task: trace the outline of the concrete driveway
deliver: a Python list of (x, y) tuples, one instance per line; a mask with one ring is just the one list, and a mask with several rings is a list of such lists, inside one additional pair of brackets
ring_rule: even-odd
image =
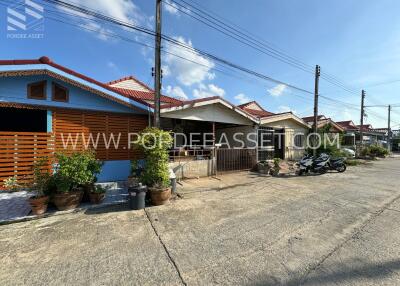
[(0, 226), (0, 285), (257, 285), (400, 285), (400, 190), (399, 185), (400, 159), (386, 159), (367, 166), (349, 168), (344, 174), (331, 173), (321, 176), (282, 178), (272, 178), (244, 173), (220, 177), (220, 180), (204, 179), (186, 182), (181, 188), (184, 198), (173, 202), (167, 206), (148, 208), (144, 211), (128, 211), (124, 206), (84, 213), (63, 215), (29, 222)]

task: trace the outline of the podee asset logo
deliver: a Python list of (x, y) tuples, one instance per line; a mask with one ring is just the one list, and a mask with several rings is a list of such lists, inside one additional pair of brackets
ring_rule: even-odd
[(40, 39), (44, 37), (44, 18), (43, 16), (44, 12), (44, 7), (31, 0), (22, 0), (13, 5), (7, 7), (7, 38), (12, 39)]

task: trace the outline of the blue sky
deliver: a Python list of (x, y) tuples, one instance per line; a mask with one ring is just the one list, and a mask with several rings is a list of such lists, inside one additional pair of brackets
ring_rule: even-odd
[[(323, 71), (335, 76), (360, 93), (363, 87), (367, 90), (366, 105), (400, 103), (399, 83), (369, 87), (377, 83), (400, 79), (400, 20), (398, 16), (400, 2), (395, 0), (372, 1), (306, 0), (301, 1), (279, 0), (193, 0), (201, 5), (265, 40), (294, 57), (312, 66), (318, 63)], [(60, 19), (60, 9), (45, 6), (44, 39), (7, 39), (6, 22), (6, 7), (1, 3), (1, 34), (0, 59), (37, 58), (45, 54), (58, 63), (104, 82), (132, 74), (152, 87), (151, 69), (154, 51), (140, 45), (110, 37), (108, 33), (112, 32), (153, 46), (151, 37), (105, 24), (76, 17), (63, 16), (63, 21), (76, 26), (53, 21), (54, 17)], [(291, 110), (302, 116), (311, 115), (313, 106), (311, 95), (271, 82), (263, 81), (234, 72), (234, 76), (228, 76), (212, 69), (185, 61), (167, 54), (163, 54), (164, 77), (163, 82), (164, 92), (174, 96), (182, 96), (190, 99), (213, 95), (220, 95), (237, 104), (249, 100), (256, 100), (269, 111), (276, 112)], [(252, 49), (214, 30), (175, 10), (170, 6), (165, 6), (163, 12), (163, 33), (195, 47), (256, 71), (313, 92), (314, 76), (295, 68)], [(74, 0), (73, 2), (84, 5), (118, 18), (151, 28), (154, 23), (155, 1), (151, 0)], [(319, 112), (338, 121), (352, 119), (359, 124), (359, 111), (321, 98)], [(320, 93), (331, 98), (359, 105), (360, 96), (346, 91), (321, 79)], [(163, 43), (163, 49), (208, 66), (219, 67), (215, 62), (183, 51), (167, 43)], [(377, 127), (386, 127), (386, 108), (374, 108), (365, 121)], [(393, 124), (400, 124), (400, 107), (393, 112)]]

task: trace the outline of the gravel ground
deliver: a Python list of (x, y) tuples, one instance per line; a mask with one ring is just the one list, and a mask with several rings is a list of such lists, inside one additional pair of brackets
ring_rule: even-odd
[(188, 180), (179, 188), (184, 197), (165, 206), (148, 208), (144, 211), (130, 211), (123, 207), (115, 207), (81, 213), (69, 214), (33, 221), (0, 226), (0, 285), (243, 285), (400, 285), (400, 189), (398, 185), (400, 158), (377, 161), (365, 166), (351, 167), (343, 174), (331, 173), (321, 176), (274, 178), (245, 173), (221, 176), (217, 179)]

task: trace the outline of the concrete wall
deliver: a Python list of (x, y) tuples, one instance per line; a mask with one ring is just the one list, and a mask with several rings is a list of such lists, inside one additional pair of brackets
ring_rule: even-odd
[(271, 127), (279, 129), (284, 128), (285, 130), (285, 159), (293, 160), (297, 160), (301, 158), (304, 154), (305, 150), (304, 148), (301, 149), (295, 148), (293, 144), (295, 135), (301, 133), (307, 136), (308, 132), (308, 128), (307, 128), (293, 120), (284, 119), (286, 120), (282, 120), (270, 123), (265, 124), (261, 125), (264, 126)]
[(213, 175), (213, 159), (207, 160), (201, 160), (187, 161), (173, 162), (169, 163), (169, 167), (173, 170), (178, 180), (183, 179), (205, 177)]
[[(6, 77), (0, 78), (0, 101), (21, 103), (26, 104), (41, 105), (55, 107), (60, 107), (99, 111), (103, 111), (127, 113), (133, 113), (134, 111), (128, 107), (79, 88), (45, 75), (38, 75), (40, 76)], [(27, 85), (30, 83), (47, 80), (47, 100), (27, 99)], [(68, 103), (52, 101), (52, 82), (58, 83), (63, 86), (69, 89), (69, 101)]]

